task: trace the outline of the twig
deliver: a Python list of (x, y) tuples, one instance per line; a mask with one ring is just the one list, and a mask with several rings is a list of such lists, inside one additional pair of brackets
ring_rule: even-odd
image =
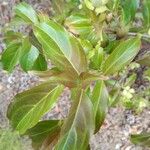
[[(150, 35), (146, 34), (141, 34), (141, 37), (144, 38), (150, 39)], [(137, 36), (139, 34), (137, 33), (129, 32), (128, 35), (131, 36)]]
[[(107, 32), (105, 33), (112, 34), (117, 34), (116, 31), (109, 29), (105, 30)], [(130, 36), (136, 36), (140, 34), (140, 33), (129, 32), (127, 35)], [(141, 34), (142, 39), (143, 38), (150, 39), (150, 35), (146, 34)]]

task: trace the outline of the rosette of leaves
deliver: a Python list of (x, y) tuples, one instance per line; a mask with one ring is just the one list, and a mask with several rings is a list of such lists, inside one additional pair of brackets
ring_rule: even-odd
[[(132, 61), (139, 51), (141, 43), (140, 36), (121, 41), (118, 45), (117, 44), (109, 55), (105, 54), (100, 46), (95, 47), (96, 54), (93, 59), (91, 64), (89, 58), (86, 54), (85, 47), (86, 44), (69, 32), (62, 26), (54, 21), (37, 14), (32, 7), (25, 3), (20, 3), (15, 9), (16, 16), (25, 23), (29, 24), (32, 29), (31, 35), (26, 36), (22, 35), (18, 37), (15, 32), (10, 35), (14, 38), (9, 38), (6, 48), (2, 55), (2, 60), (3, 68), (8, 71), (11, 72), (15, 66), (19, 64), (26, 72), (33, 70), (37, 70), (36, 74), (43, 79), (43, 83), (31, 89), (16, 95), (10, 104), (8, 110), (7, 115), (13, 128), (17, 130), (22, 135), (27, 134), (32, 138), (34, 149), (47, 149), (66, 150), (71, 149), (76, 150), (80, 149), (84, 150), (89, 149), (89, 141), (91, 136), (99, 130), (103, 123), (108, 109), (109, 97), (109, 93), (106, 86), (106, 81), (112, 75), (119, 71)], [(63, 120), (53, 120), (41, 121), (42, 116), (53, 108), (65, 87), (70, 89), (72, 96), (72, 101), (70, 110), (67, 118)], [(50, 69), (47, 68), (47, 60), (50, 60), (54, 67)], [(94, 89), (90, 90), (90, 84), (95, 82)], [(86, 47), (90, 50), (90, 45)]]

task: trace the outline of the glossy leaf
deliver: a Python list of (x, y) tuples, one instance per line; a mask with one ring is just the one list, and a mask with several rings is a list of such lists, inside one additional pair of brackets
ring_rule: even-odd
[(141, 42), (139, 38), (138, 37), (136, 38), (130, 39), (122, 42), (119, 44), (109, 56), (106, 60), (103, 65), (103, 68), (102, 69), (105, 75), (112, 74), (120, 70), (121, 69), (130, 62), (132, 61), (135, 56), (136, 56), (140, 49)]
[(144, 24), (146, 27), (150, 27), (150, 1), (148, 0), (143, 0), (143, 10), (142, 8), (143, 12), (143, 16)]
[(21, 43), (15, 42), (16, 43), (11, 43), (2, 54), (2, 59), (1, 57), (3, 65), (3, 69), (8, 71), (10, 72), (14, 69), (15, 65), (17, 65), (19, 61), (21, 53)]
[(132, 143), (147, 147), (150, 147), (150, 133), (143, 133), (139, 134), (135, 135), (137, 134), (133, 135), (131, 135), (131, 139)]
[[(28, 130), (27, 131), (25, 134), (29, 135), (29, 136), (32, 140), (33, 147), (36, 149), (39, 149), (41, 146), (46, 147), (56, 139), (60, 132), (60, 130), (62, 123), (58, 120), (47, 120), (45, 121), (41, 121), (38, 123), (32, 128)], [(47, 141), (48, 139), (48, 143), (46, 145), (45, 141)]]
[(37, 38), (43, 46), (44, 50), (44, 53), (51, 59), (52, 63), (56, 65), (59, 69), (63, 70), (67, 70), (79, 75), (82, 72), (86, 71), (87, 67), (87, 64), (85, 54), (83, 49), (80, 44), (75, 37), (70, 37), (66, 31), (65, 32), (64, 28), (54, 22), (50, 21), (41, 23), (40, 25), (35, 27), (35, 34)]
[(20, 4), (16, 6), (15, 11), (16, 15), (20, 17), (24, 21), (27, 23), (37, 23), (38, 22), (38, 18), (36, 12), (35, 11), (31, 6), (24, 2), (20, 3)]
[(76, 95), (72, 96), (74, 97), (73, 104), (70, 111), (68, 118), (64, 124), (61, 132), (60, 139), (55, 149), (58, 150), (69, 150), (67, 149), (75, 150), (79, 149), (86, 150), (88, 146), (90, 136), (93, 132), (94, 127), (93, 116), (92, 104), (90, 100), (83, 90), (76, 89)]
[(98, 132), (103, 123), (105, 119), (106, 114), (108, 109), (108, 98), (109, 100), (108, 92), (104, 83), (104, 81), (97, 81), (95, 86), (93, 90), (92, 97), (92, 101), (94, 109), (95, 125), (95, 133)]
[(22, 56), (20, 60), (21, 67), (22, 67), (24, 71), (26, 71), (30, 70), (33, 66), (39, 55), (39, 51), (38, 50), (35, 46), (31, 45), (29, 45), (28, 49), (24, 49), (23, 55)]
[(16, 95), (13, 101), (9, 106), (7, 115), (11, 122), (12, 126), (22, 134), (25, 133), (26, 130), (34, 126), (47, 111), (53, 107), (57, 99), (60, 95), (63, 89), (63, 86), (58, 85), (58, 86), (51, 84), (49, 83), (51, 82), (47, 82), (33, 88), (22, 93)]

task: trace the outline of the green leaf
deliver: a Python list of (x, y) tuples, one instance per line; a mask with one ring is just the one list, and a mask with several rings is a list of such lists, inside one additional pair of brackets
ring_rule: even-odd
[(142, 64), (140, 65), (144, 65), (150, 67), (150, 53), (145, 54), (142, 58), (141, 57), (138, 61), (137, 59), (137, 63)]
[(55, 149), (58, 150), (78, 150), (76, 149), (82, 150), (86, 150), (88, 146), (89, 142), (90, 135), (93, 134), (94, 127), (93, 112), (92, 108), (92, 104), (90, 100), (83, 90), (77, 89), (76, 93), (76, 97), (75, 95), (73, 96), (74, 98), (73, 102), (69, 115), (68, 119), (65, 122), (62, 128), (61, 132), (60, 139)]
[(39, 55), (39, 53), (38, 49), (34, 46), (30, 44), (29, 43), (29, 48), (27, 45), (22, 49), (23, 51), (22, 58), (21, 56), (20, 62), (21, 66), (25, 72), (26, 71), (31, 70), (31, 69), (33, 66)]
[(40, 54), (34, 63), (33, 68), (32, 66), (32, 70), (43, 71), (47, 70), (47, 61), (46, 61), (44, 56)]
[(140, 49), (141, 42), (139, 37), (131, 39), (121, 42), (120, 44), (119, 44), (109, 56), (106, 60), (103, 65), (103, 68), (102, 69), (105, 75), (112, 74), (121, 69), (130, 62), (132, 61), (139, 51)]
[(18, 4), (15, 9), (15, 12), (17, 16), (18, 16), (23, 20), (28, 23), (37, 23), (38, 22), (38, 18), (36, 12), (35, 11), (31, 6), (24, 2), (23, 2), (19, 4)]
[(7, 115), (11, 122), (12, 126), (22, 134), (25, 133), (26, 130), (34, 126), (40, 119), (42, 115), (43, 115), (52, 108), (55, 103), (57, 99), (60, 95), (63, 89), (63, 86), (61, 85), (55, 86), (57, 85), (52, 84), (49, 82), (47, 82), (33, 88), (22, 93), (16, 95), (13, 101), (9, 106)]
[(22, 39), (22, 34), (18, 32), (14, 32), (13, 30), (10, 30), (6, 32), (4, 36), (4, 40), (6, 44), (9, 44), (15, 41), (18, 41)]
[(134, 134), (136, 135), (131, 135), (131, 141), (132, 143), (147, 147), (150, 147), (150, 133), (143, 133), (141, 134), (136, 134), (138, 135)]
[(57, 69), (59, 68), (52, 68), (52, 69), (45, 71), (31, 71), (31, 73), (41, 78), (39, 79), (42, 81), (47, 81), (53, 83), (62, 84), (66, 86), (67, 87), (72, 88), (77, 86), (79, 82), (79, 77), (76, 77), (71, 73), (67, 71), (61, 71)]
[(143, 0), (143, 10), (142, 8), (143, 14), (144, 24), (146, 27), (150, 27), (150, 1), (148, 0)]
[(8, 71), (11, 72), (15, 66), (15, 64), (16, 66), (20, 58), (21, 52), (21, 43), (15, 42), (16, 43), (11, 43), (2, 54), (2, 59), (1, 57), (3, 65), (3, 69)]
[(52, 0), (52, 7), (55, 12), (55, 15), (62, 15), (63, 11), (64, 11), (64, 7), (65, 3), (64, 0)]
[[(41, 147), (43, 145), (45, 147), (54, 141), (57, 136), (59, 135), (61, 126), (63, 124), (59, 121), (61, 120), (48, 120), (44, 121), (41, 121), (38, 123), (32, 128), (27, 130), (28, 131), (24, 134), (30, 135), (29, 136), (32, 140), (33, 147), (37, 149)], [(48, 143), (46, 144), (47, 143), (43, 144), (48, 140)]]
[(95, 86), (93, 90), (92, 97), (92, 101), (94, 109), (95, 125), (95, 133), (98, 132), (103, 123), (105, 119), (108, 108), (108, 101), (109, 99), (108, 92), (104, 83), (104, 81), (97, 81)]
[(82, 72), (86, 71), (87, 69), (87, 65), (86, 56), (83, 49), (80, 44), (75, 37), (70, 37), (63, 27), (62, 27), (54, 22), (49, 20), (46, 24), (46, 22), (44, 22), (35, 27), (35, 32), (34, 32), (37, 38), (43, 46), (44, 52), (52, 62), (55, 65), (61, 70), (67, 70), (71, 72), (73, 72), (78, 75)]
[(96, 49), (95, 52), (94, 56), (91, 58), (90, 66), (92, 69), (99, 70), (101, 67), (101, 63), (102, 65), (104, 55), (103, 50), (103, 48), (99, 47), (101, 48)]
[(125, 86), (130, 86), (131, 87), (134, 83), (137, 77), (137, 75), (138, 74), (134, 73), (127, 78), (126, 79), (125, 85), (123, 86), (127, 87)]
[(129, 23), (134, 19), (138, 6), (138, 1), (136, 0), (124, 0), (126, 1), (123, 0), (122, 4), (123, 2), (122, 6), (123, 10), (122, 18), (123, 16), (123, 21), (125, 25)]
[[(100, 38), (101, 31), (100, 30), (101, 26), (100, 28), (100, 23), (98, 22), (97, 21), (94, 17), (97, 17), (95, 16), (90, 16), (90, 13), (89, 16), (87, 16), (79, 14), (75, 14), (73, 15), (72, 15), (66, 19), (65, 24), (70, 32), (76, 35), (80, 36), (81, 39), (86, 39), (90, 41), (92, 43), (96, 44)], [(94, 19), (96, 20), (92, 25), (91, 17), (93, 21)]]
[(68, 17), (65, 21), (65, 25), (68, 27), (69, 31), (77, 35), (80, 34), (86, 35), (90, 33), (88, 32), (92, 30), (91, 21), (89, 18), (83, 15), (79, 14), (74, 14), (76, 15), (72, 15)]
[(90, 52), (88, 51), (91, 51), (93, 49), (93, 45), (89, 42), (91, 41), (85, 40), (80, 39), (80, 42), (84, 50), (86, 55)]

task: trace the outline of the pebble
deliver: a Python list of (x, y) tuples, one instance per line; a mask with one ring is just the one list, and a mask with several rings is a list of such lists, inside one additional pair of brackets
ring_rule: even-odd
[(118, 143), (115, 147), (115, 150), (120, 150), (120, 149), (122, 145), (122, 143)]

